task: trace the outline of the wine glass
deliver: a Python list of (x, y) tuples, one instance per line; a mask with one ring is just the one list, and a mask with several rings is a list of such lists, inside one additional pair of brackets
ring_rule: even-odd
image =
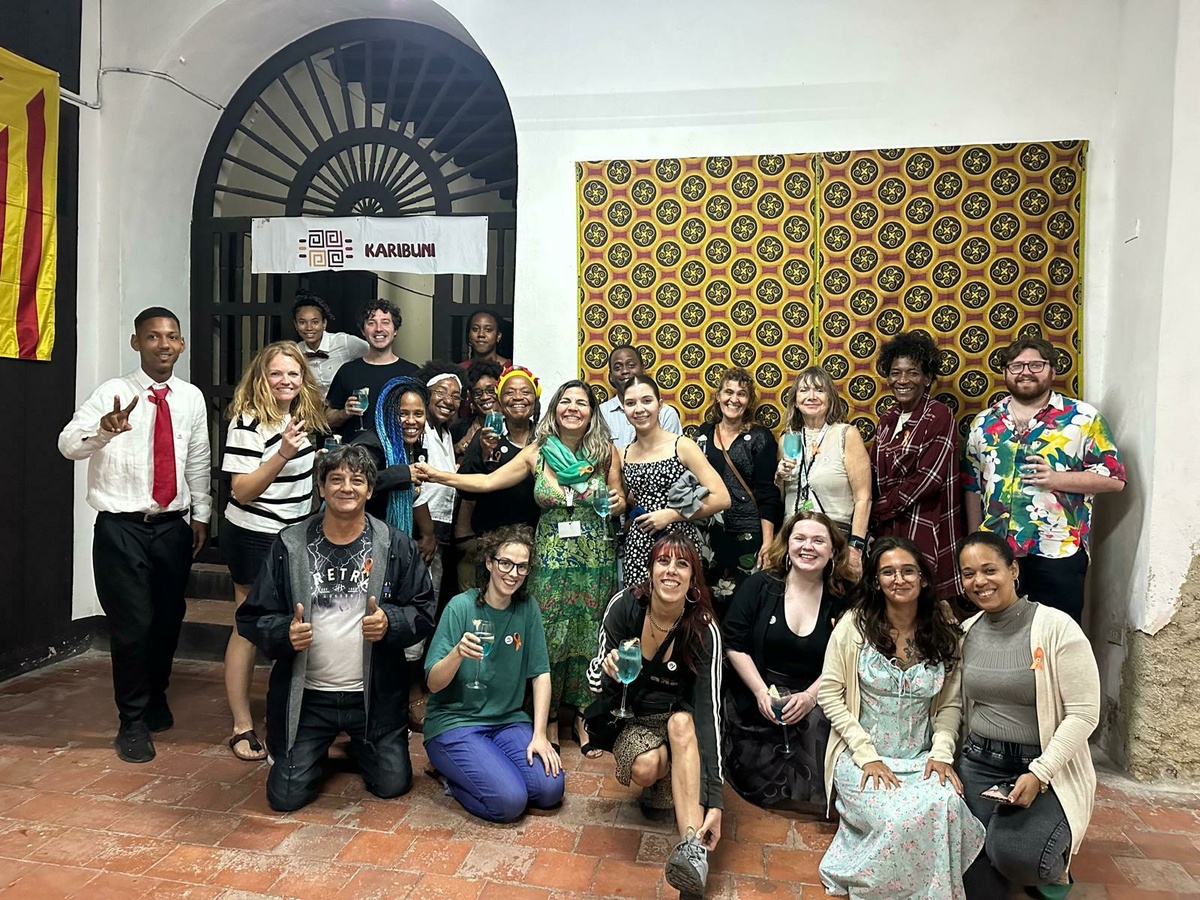
[(493, 431), (497, 437), (501, 437), (504, 432), (504, 419), (502, 413), (493, 410), (486, 413), (484, 420), (484, 427)]
[[(1034, 460), (1040, 458), (1040, 451), (1045, 447), (1045, 442), (1034, 439), (1021, 444), (1016, 455), (1018, 470), (1022, 475), (1026, 474), (1026, 468)], [(1043, 491), (1041, 487), (1023, 482), (1021, 491), (1026, 495), (1033, 496)]]
[(604, 540), (611, 543), (612, 539), (608, 532), (608, 518), (611, 508), (609, 489), (607, 483), (602, 479), (597, 478), (592, 480), (589, 485), (591, 506), (598, 516), (604, 521)]
[(790, 745), (788, 737), (787, 725), (783, 721), (783, 711), (793, 692), (785, 688), (777, 688), (770, 696), (771, 707), (775, 714), (778, 722), (782, 727), (783, 731), (784, 747), (784, 753), (790, 755)]
[(628, 719), (633, 718), (633, 713), (627, 709), (627, 697), (628, 685), (636, 680), (642, 669), (643, 659), (639, 641), (635, 639), (628, 642), (622, 643), (617, 650), (617, 667), (618, 679), (623, 683), (621, 707), (612, 714), (618, 719)]
[(369, 401), (370, 387), (363, 387), (356, 390), (355, 394), (359, 408), (360, 430), (366, 427), (363, 423)]
[(784, 458), (791, 460), (796, 460), (801, 456), (802, 450), (802, 437), (798, 432), (788, 431), (782, 435), (782, 447)]
[[(480, 640), (484, 660), (494, 647), (495, 636), (491, 622), (484, 619), (477, 619), (473, 621), (474, 635)], [(475, 680), (466, 684), (465, 687), (472, 690), (485, 690), (486, 686), (481, 680), (483, 659), (477, 661)]]

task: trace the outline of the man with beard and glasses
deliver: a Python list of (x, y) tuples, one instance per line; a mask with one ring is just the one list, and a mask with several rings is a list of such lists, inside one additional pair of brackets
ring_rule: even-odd
[[(634, 428), (625, 415), (620, 398), (620, 389), (636, 376), (646, 374), (641, 358), (637, 351), (632, 346), (618, 346), (611, 351), (608, 363), (608, 377), (614, 395), (598, 407), (612, 435), (614, 444), (621, 449), (634, 441)], [(677, 435), (683, 433), (677, 409), (666, 403), (662, 403), (659, 412), (659, 424), (665, 430)]]
[[(375, 412), (377, 400), (384, 386), (393, 378), (413, 375), (419, 370), (415, 364), (398, 356), (393, 349), (393, 342), (402, 323), (401, 311), (387, 300), (376, 300), (366, 305), (360, 313), (360, 328), (369, 345), (364, 357), (346, 362), (334, 375), (327, 394), (328, 418), (330, 424), (347, 443), (361, 430), (375, 431)], [(365, 388), (367, 392), (365, 405), (359, 403), (358, 392)]]
[(1021, 339), (1003, 353), (1005, 382), (1011, 394), (975, 417), (967, 435), (962, 475), (969, 532), (981, 530), (1003, 534), (1021, 563), (1021, 589), (1030, 599), (1067, 612), (1078, 622), (1082, 616), (1094, 495), (1124, 489), (1126, 473), (1108, 424), (1093, 406), (1052, 390), (1055, 350), (1045, 339)]

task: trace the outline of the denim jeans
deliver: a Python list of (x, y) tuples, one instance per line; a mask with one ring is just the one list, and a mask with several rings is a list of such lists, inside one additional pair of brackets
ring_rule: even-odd
[(1036, 797), (1028, 808), (1000, 804), (979, 796), (997, 783), (1009, 783), (1028, 771), (1028, 764), (1041, 755), (1040, 747), (986, 739), (972, 734), (964, 742), (959, 769), (968, 808), (987, 828), (984, 851), (963, 876), (968, 900), (1006, 900), (1010, 895), (1010, 883), (1021, 886), (1032, 886), (1056, 883), (1062, 876), (1069, 862), (1072, 840), (1071, 829), (1053, 787)]
[(560, 770), (557, 776), (547, 776), (542, 758), (535, 756), (532, 765), (526, 761), (526, 749), (532, 739), (532, 727), (527, 721), (503, 726), (462, 726), (442, 733), (426, 742), (426, 750), (430, 761), (446, 779), (452, 796), (472, 814), (489, 821), (506, 822), (514, 820), (524, 813), (527, 807), (542, 809), (553, 807), (562, 801), (566, 775)]
[(290, 753), (276, 756), (268, 775), (266, 788), (269, 805), (278, 812), (290, 812), (301, 808), (316, 798), (328, 750), (340, 733), (350, 736), (352, 754), (356, 760), (366, 788), (374, 795), (384, 799), (394, 798), (408, 791), (411, 785), (412, 771), (408, 748), (408, 727), (403, 727), (383, 735), (373, 742), (366, 739), (366, 717), (362, 692), (334, 692), (305, 690), (295, 742)]

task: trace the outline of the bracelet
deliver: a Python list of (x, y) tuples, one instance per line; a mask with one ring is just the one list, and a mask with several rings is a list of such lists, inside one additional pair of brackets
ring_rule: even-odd
[(853, 535), (847, 540), (847, 544), (852, 548), (861, 551), (866, 551), (866, 539), (861, 536)]

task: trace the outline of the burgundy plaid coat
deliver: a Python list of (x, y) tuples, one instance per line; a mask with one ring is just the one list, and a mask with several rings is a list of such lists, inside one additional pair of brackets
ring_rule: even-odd
[(955, 555), (962, 533), (954, 416), (946, 405), (925, 395), (903, 428), (898, 429), (899, 409), (895, 406), (881, 417), (871, 453), (874, 484), (874, 501), (872, 511), (872, 532), (875, 537), (896, 536), (912, 539), (926, 555), (936, 574), (936, 588), (940, 598), (951, 599), (961, 594)]

